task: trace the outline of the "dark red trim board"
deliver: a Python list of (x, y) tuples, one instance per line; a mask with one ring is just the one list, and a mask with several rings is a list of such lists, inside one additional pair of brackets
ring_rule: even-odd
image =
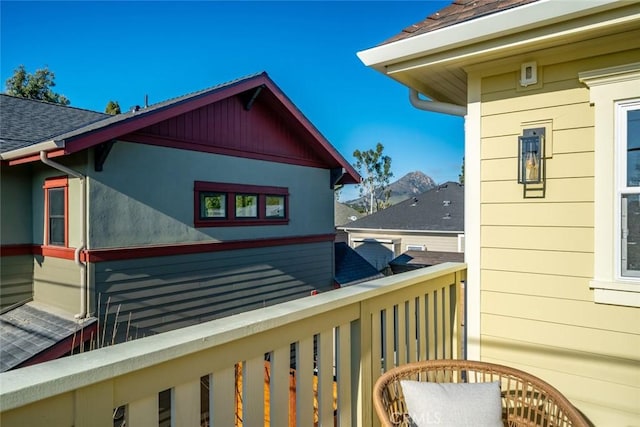
[(33, 253), (32, 244), (17, 244), (15, 245), (5, 245), (0, 248), (0, 256), (5, 257), (11, 256), (32, 255)]
[[(322, 235), (299, 236), (279, 238), (208, 243), (191, 243), (155, 246), (144, 246), (123, 248), (83, 250), (81, 254), (81, 261), (94, 263), (99, 262), (166, 256), (225, 251), (267, 247), (300, 244), (306, 244), (333, 241), (335, 234), (320, 234)], [(36, 245), (7, 245), (0, 247), (0, 254), (4, 256), (35, 255), (72, 260), (74, 260), (75, 248), (66, 248)]]
[(96, 249), (88, 251), (88, 262), (100, 262), (154, 257), (191, 254), (209, 252), (229, 251), (234, 250), (258, 248), (287, 245), (315, 243), (333, 241), (335, 237), (333, 234), (278, 238), (272, 239), (263, 239), (208, 243), (194, 243), (170, 245), (125, 248), (107, 249)]

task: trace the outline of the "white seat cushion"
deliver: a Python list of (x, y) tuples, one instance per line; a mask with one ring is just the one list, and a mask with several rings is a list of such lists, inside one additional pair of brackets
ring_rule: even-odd
[(430, 426), (451, 427), (465, 426), (486, 427), (503, 427), (500, 388), (499, 382), (479, 383), (434, 383), (405, 380), (400, 380), (408, 412), (415, 426), (420, 427)]

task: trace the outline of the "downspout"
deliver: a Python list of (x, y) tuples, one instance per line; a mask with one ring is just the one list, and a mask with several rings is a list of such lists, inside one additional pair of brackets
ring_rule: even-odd
[[(409, 88), (409, 98), (411, 105), (418, 109), (428, 111), (452, 115), (465, 117), (465, 133), (466, 131), (466, 123), (467, 107), (454, 104), (434, 101), (420, 98), (418, 91), (412, 88)], [(464, 298), (465, 300), (463, 317), (464, 315), (463, 343), (462, 354), (463, 358), (466, 359), (468, 353), (467, 346), (467, 330), (468, 326), (467, 319), (467, 292), (466, 283), (463, 281)]]
[(410, 88), (409, 91), (409, 98), (410, 102), (415, 108), (427, 111), (441, 113), (458, 116), (465, 116), (467, 113), (467, 107), (454, 104), (427, 100), (420, 98), (417, 90)]
[(87, 269), (86, 264), (81, 261), (80, 255), (86, 246), (86, 232), (87, 228), (86, 213), (86, 176), (65, 166), (48, 159), (46, 151), (40, 151), (40, 158), (41, 162), (53, 168), (79, 179), (81, 183), (81, 214), (82, 221), (81, 240), (80, 245), (74, 250), (74, 260), (76, 264), (80, 269), (80, 312), (74, 316), (77, 319), (84, 319), (87, 315)]

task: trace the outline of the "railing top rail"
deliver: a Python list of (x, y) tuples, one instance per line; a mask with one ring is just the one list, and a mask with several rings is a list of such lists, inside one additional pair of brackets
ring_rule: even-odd
[(393, 276), (385, 277), (332, 291), (279, 304), (127, 342), (7, 372), (0, 374), (0, 411), (10, 410), (42, 399), (60, 394), (194, 353), (324, 313), (439, 277), (466, 269), (466, 263), (446, 263)]

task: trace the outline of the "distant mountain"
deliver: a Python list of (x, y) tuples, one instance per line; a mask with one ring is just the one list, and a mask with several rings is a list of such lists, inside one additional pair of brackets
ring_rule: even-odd
[[(420, 171), (415, 171), (407, 174), (398, 180), (391, 183), (389, 187), (391, 190), (391, 195), (389, 200), (392, 205), (398, 203), (416, 195), (423, 193), (428, 190), (437, 186), (436, 182), (432, 178)], [(344, 202), (348, 205), (357, 209), (365, 205), (362, 197), (356, 199)]]

